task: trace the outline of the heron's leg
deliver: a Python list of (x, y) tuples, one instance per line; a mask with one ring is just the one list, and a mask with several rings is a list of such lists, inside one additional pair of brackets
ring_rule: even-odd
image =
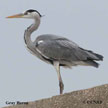
[(64, 85), (62, 79), (60, 72), (60, 69), (59, 62), (55, 61), (54, 64), (54, 66), (57, 72), (57, 74), (59, 81), (60, 93), (61, 94), (62, 94), (64, 89)]

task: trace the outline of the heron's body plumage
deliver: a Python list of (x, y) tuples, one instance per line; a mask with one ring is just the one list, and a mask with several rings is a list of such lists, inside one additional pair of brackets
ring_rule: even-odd
[(86, 50), (81, 48), (75, 43), (68, 39), (60, 36), (49, 34), (45, 34), (47, 35), (41, 35), (37, 37), (34, 43), (36, 48), (37, 52), (40, 52), (38, 53), (42, 55), (41, 56), (45, 57), (47, 60), (52, 61), (51, 64), (53, 61), (57, 61), (59, 62), (61, 66), (65, 66), (69, 67), (79, 65), (88, 65), (96, 67), (99, 65), (93, 61), (96, 60), (102, 60), (102, 56), (100, 56), (100, 57), (96, 55), (96, 54), (91, 51)]

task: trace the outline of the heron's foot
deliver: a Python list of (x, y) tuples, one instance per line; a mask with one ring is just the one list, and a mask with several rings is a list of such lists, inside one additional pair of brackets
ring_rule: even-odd
[(63, 94), (64, 86), (63, 82), (59, 82), (60, 92), (60, 94)]

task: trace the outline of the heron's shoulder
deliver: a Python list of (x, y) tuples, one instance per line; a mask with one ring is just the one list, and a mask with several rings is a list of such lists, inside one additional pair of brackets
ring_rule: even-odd
[(35, 43), (49, 43), (54, 44), (52, 43), (57, 44), (64, 46), (64, 45), (69, 46), (75, 47), (79, 47), (79, 45), (78, 45), (74, 42), (64, 37), (51, 34), (43, 34), (45, 35), (41, 35), (36, 38)]
[(63, 39), (67, 39), (65, 38), (64, 37), (51, 34), (42, 34), (44, 35), (39, 35), (36, 39), (37, 41), (44, 40), (50, 40)]

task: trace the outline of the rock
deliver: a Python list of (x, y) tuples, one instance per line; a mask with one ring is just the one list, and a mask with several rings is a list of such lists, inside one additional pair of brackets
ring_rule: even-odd
[(100, 86), (99, 86), (92, 88), (84, 90), (74, 91), (70, 93), (66, 93), (62, 95), (54, 96), (50, 98), (46, 99), (44, 99), (32, 102), (28, 102), (28, 104), (27, 105), (21, 104), (23, 105), (16, 105), (8, 107), (3, 107), (6, 108), (108, 108), (108, 84)]

